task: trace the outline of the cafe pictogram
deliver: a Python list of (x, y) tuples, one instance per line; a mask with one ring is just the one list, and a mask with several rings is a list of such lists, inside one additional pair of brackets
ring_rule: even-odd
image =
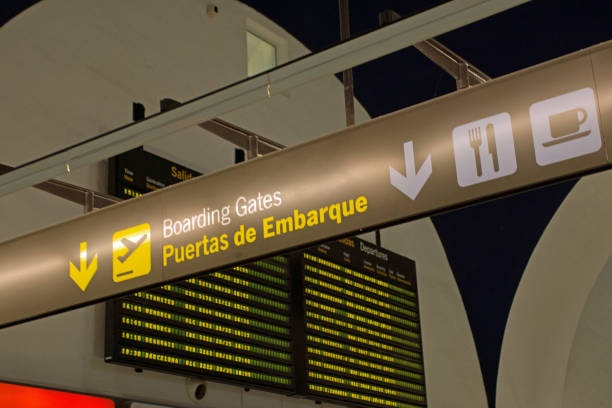
[(599, 151), (602, 145), (600, 133), (594, 91), (590, 88), (585, 88), (532, 104), (529, 110), (537, 165), (544, 166)]

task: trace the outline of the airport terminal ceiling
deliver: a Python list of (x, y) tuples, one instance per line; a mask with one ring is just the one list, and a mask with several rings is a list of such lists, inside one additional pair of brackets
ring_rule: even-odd
[[(436, 217), (433, 221), (444, 247), (464, 302), (476, 345), (490, 406), (494, 407), (501, 346), (507, 317), (523, 271), (542, 232), (557, 209), (574, 186), (574, 181)], [(605, 7), (598, 1), (581, 2), (579, 8), (574, 4), (549, 1), (534, 1), (438, 37), (440, 41), (493, 78), (608, 40), (612, 37)], [(456, 87), (454, 80), (412, 47), (354, 68), (355, 96), (370, 117), (376, 117), (454, 91)], [(277, 23), (314, 52), (338, 43), (338, 11), (336, 2), (295, 3), (246, 1), (248, 5)], [(350, 1), (351, 35), (357, 35), (377, 28), (379, 11), (391, 9), (403, 16), (410, 15), (431, 3), (425, 1), (407, 8), (406, 2), (395, 1), (381, 2)], [(171, 159), (186, 154), (188, 164), (197, 165), (197, 153), (185, 154), (186, 149), (157, 146), (150, 149)], [(3, 4), (3, 22), (35, 2), (13, 1)], [(478, 261), (471, 258), (468, 242), (487, 242)], [(146, 113), (156, 113), (157, 106), (149, 102)], [(131, 114), (131, 106), (125, 106), (126, 118)], [(488, 273), (494, 265), (495, 277)], [(284, 136), (263, 134), (272, 138)]]

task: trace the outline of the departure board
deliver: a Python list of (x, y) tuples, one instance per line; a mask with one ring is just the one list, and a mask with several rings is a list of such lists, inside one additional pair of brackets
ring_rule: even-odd
[[(425, 382), (415, 266), (411, 260), (356, 238), (347, 238), (326, 244), (139, 292), (107, 303), (106, 358), (108, 362), (259, 388), (357, 407), (416, 408), (426, 406)], [(110, 193), (123, 198), (129, 198), (196, 176), (196, 172), (136, 148), (110, 160)]]
[(294, 266), (301, 269), (301, 281), (294, 283), (294, 292), (302, 294), (294, 298), (295, 317), (304, 316), (295, 327), (295, 356), (304, 355), (303, 359), (296, 359), (296, 373), (299, 393), (318, 399), (362, 407), (384, 407), (413, 408), (426, 406), (425, 385), (415, 268), (413, 261), (356, 238), (347, 238), (340, 241), (317, 246), (301, 253)]
[(288, 393), (294, 390), (294, 382), (290, 312), (290, 290), (287, 258), (279, 256), (273, 258), (136, 293), (107, 303), (107, 326), (106, 361), (190, 376), (197, 376), (215, 380)]
[[(135, 367), (164, 371), (186, 376), (195, 376), (247, 386), (263, 388), (288, 394), (295, 390), (293, 367), (290, 315), (290, 284), (287, 258), (281, 256), (136, 293), (107, 303), (106, 361)], [(127, 199), (197, 176), (198, 172), (139, 149), (134, 149), (109, 160), (109, 193)]]

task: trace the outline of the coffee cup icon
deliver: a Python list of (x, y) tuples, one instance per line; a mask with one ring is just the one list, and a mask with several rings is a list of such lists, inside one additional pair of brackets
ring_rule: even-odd
[(587, 119), (587, 113), (585, 109), (579, 107), (555, 114), (549, 116), (550, 134), (553, 140), (543, 143), (543, 146), (548, 146), (564, 142), (589, 135), (591, 131), (579, 132), (581, 126)]
[(603, 145), (600, 131), (597, 98), (594, 90), (589, 87), (585, 87), (533, 103), (529, 108), (529, 114), (536, 161), (539, 166), (546, 166), (600, 151)]

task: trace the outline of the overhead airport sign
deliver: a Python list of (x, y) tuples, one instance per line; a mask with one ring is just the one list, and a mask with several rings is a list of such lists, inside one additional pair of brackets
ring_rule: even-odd
[(448, 209), (611, 167), (612, 113), (612, 46), (611, 42), (447, 96), (288, 149), (140, 197), (0, 245), (0, 327), (9, 324), (206, 271), (210, 271), (325, 240), (414, 219)]

